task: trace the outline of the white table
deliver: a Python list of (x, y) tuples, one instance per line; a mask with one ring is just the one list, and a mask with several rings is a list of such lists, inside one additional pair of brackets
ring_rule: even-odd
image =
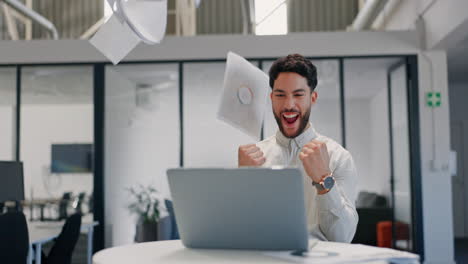
[[(188, 263), (192, 264), (201, 263), (219, 263), (228, 264), (251, 263), (273, 263), (271, 264), (303, 262), (306, 259), (299, 257), (292, 257), (296, 260), (286, 259), (291, 255), (280, 251), (280, 255), (285, 254), (286, 258), (277, 257), (272, 255), (277, 253), (275, 252), (268, 256), (264, 251), (237, 250), (197, 249), (189, 249), (184, 247), (179, 239), (171, 241), (165, 241), (141, 243), (105, 249), (96, 253), (93, 257), (93, 264), (115, 264), (140, 263), (138, 264), (173, 263), (181, 264)], [(360, 255), (368, 255), (370, 261), (365, 264), (374, 263), (383, 263), (382, 260), (377, 260), (377, 254), (394, 254), (399, 256), (412, 255), (412, 254), (386, 249), (365, 246), (340, 243), (326, 242), (318, 242), (317, 246), (312, 250), (316, 252), (316, 257), (312, 256), (306, 261), (309, 263), (331, 263), (332, 258), (324, 258), (323, 252), (328, 251), (333, 251), (336, 256), (334, 263), (346, 263), (351, 260), (356, 261)], [(418, 263), (417, 259), (412, 263)], [(357, 253), (355, 249), (361, 252)]]
[[(30, 245), (29, 249), (28, 260), (28, 264), (32, 264), (33, 259), (36, 260), (35, 264), (41, 264), (41, 259), (42, 245), (56, 238), (60, 233), (64, 224), (64, 220), (59, 222), (28, 222), (28, 229)], [(92, 253), (93, 243), (93, 237), (94, 227), (98, 225), (98, 222), (94, 221), (95, 222), (85, 222), (81, 224), (81, 233), (87, 233), (87, 263), (91, 264)], [(33, 250), (33, 246), (35, 246), (35, 253)], [(33, 258), (33, 254), (35, 255)]]

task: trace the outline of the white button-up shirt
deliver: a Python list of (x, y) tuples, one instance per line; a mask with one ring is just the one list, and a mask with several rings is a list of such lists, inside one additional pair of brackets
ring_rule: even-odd
[[(358, 218), (355, 203), (357, 193), (357, 174), (353, 160), (349, 152), (339, 144), (333, 140), (317, 133), (311, 125), (299, 135), (292, 139), (286, 137), (279, 131), (274, 135), (256, 144), (263, 151), (266, 161), (261, 167), (285, 166), (286, 167), (300, 168), (304, 177), (304, 188), (306, 213), (309, 232), (314, 236), (322, 240), (341, 242), (351, 242), (355, 234)], [(330, 159), (329, 167), (333, 174), (335, 181), (334, 187), (327, 193), (319, 196), (316, 189), (312, 184), (312, 180), (305, 172), (301, 161), (298, 156), (303, 146), (314, 139), (326, 143)]]

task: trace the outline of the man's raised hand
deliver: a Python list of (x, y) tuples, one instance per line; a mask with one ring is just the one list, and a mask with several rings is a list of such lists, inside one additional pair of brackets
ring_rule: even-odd
[(254, 144), (249, 144), (247, 145), (243, 145), (239, 147), (238, 152), (238, 166), (241, 167), (255, 167), (260, 166), (265, 163), (266, 159), (265, 160), (264, 153)]

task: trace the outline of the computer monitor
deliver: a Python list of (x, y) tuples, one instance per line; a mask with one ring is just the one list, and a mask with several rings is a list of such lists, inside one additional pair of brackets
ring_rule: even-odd
[(93, 169), (93, 144), (53, 144), (51, 147), (51, 173), (92, 173)]
[(23, 166), (22, 162), (12, 161), (0, 161), (0, 202), (11, 201), (20, 201), (24, 200), (24, 187), (23, 170)]

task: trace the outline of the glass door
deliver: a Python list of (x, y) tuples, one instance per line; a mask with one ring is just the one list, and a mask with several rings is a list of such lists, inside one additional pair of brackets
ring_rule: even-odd
[(413, 251), (412, 195), (411, 192), (411, 170), (410, 157), (409, 112), (408, 107), (409, 103), (408, 96), (408, 70), (406, 61), (402, 61), (390, 67), (388, 74), (388, 87), (389, 113), (391, 164), (391, 182), (393, 206), (393, 211), (392, 240), (394, 248), (410, 251)]

